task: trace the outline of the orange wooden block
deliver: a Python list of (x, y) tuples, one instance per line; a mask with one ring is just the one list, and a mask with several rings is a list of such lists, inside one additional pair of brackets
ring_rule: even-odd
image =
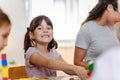
[(16, 66), (14, 67), (10, 67), (8, 70), (9, 74), (9, 78), (13, 80), (14, 79), (27, 78), (26, 69), (25, 71), (25, 66)]

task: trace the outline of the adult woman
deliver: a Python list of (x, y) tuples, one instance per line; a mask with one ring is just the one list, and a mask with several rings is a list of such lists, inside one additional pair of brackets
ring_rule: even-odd
[[(89, 15), (85, 21), (84, 21), (80, 30), (77, 36), (75, 47), (74, 62), (74, 64), (78, 65), (83, 66), (86, 68), (88, 68), (88, 63), (91, 59), (92, 60), (94, 61), (100, 54), (108, 49), (119, 45), (119, 42), (117, 38), (116, 33), (112, 26), (117, 22), (119, 22), (120, 20), (120, 14), (118, 10), (118, 5), (117, 0), (99, 0), (99, 1), (94, 8), (90, 11)], [(85, 62), (84, 60), (85, 57)]]

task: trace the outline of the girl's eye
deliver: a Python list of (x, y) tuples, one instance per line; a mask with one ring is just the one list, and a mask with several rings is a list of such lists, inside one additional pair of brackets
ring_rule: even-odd
[(38, 30), (41, 30), (43, 28), (38, 28)]
[(46, 28), (49, 29), (53, 29), (50, 27)]
[(3, 35), (3, 37), (5, 40), (8, 36), (9, 35)]
[(47, 29), (52, 29), (52, 27), (51, 26), (47, 26)]

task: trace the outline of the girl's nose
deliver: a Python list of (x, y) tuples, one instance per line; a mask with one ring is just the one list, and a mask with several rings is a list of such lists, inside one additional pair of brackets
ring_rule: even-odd
[(120, 22), (120, 12), (117, 12), (115, 15), (116, 21), (117, 22), (115, 23)]
[(48, 29), (46, 28), (43, 29), (44, 32), (48, 32)]

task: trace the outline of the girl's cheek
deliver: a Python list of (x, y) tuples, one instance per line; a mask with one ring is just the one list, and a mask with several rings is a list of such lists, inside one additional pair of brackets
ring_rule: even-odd
[(2, 49), (3, 45), (4, 44), (0, 43), (0, 51)]
[(120, 13), (116, 13), (115, 18), (116, 18), (116, 22), (120, 22)]
[(0, 34), (0, 50), (4, 47), (3, 43), (4, 44), (3, 38), (1, 36)]

